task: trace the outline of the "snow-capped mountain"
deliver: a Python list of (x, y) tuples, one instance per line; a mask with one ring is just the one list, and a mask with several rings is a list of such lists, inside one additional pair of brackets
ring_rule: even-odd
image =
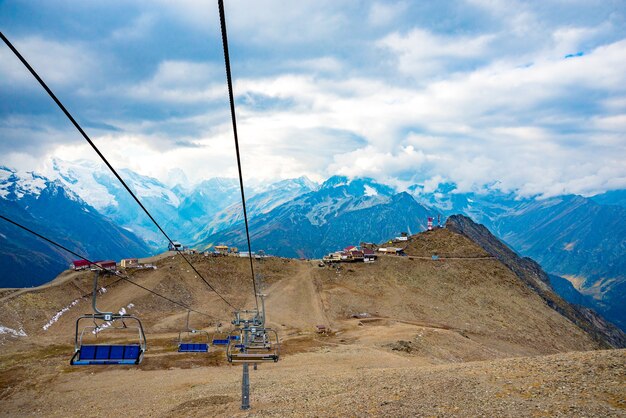
[[(46, 178), (33, 172), (18, 173), (14, 170), (0, 165), (0, 198), (15, 201), (23, 198), (26, 196), (32, 196), (36, 197), (40, 195), (41, 191), (45, 189), (47, 180)], [(71, 196), (75, 198), (75, 194)]]
[(187, 236), (193, 235), (193, 231), (196, 231), (206, 224), (211, 222), (215, 219), (215, 214), (219, 212), (240, 199), (240, 193), (238, 181), (234, 179), (222, 178), (214, 178), (203, 181), (188, 191), (182, 203), (179, 208), (179, 215), (183, 222), (188, 224), (186, 227), (192, 230)]
[[(139, 237), (119, 226), (104, 216), (57, 180), (51, 180), (34, 172), (20, 173), (5, 167), (0, 167), (0, 213), (58, 242), (72, 250), (93, 259), (119, 259), (129, 257), (142, 257), (150, 254), (148, 247)], [(42, 284), (51, 279), (67, 267), (69, 263), (74, 257), (0, 219), (0, 287), (22, 287)]]
[(470, 217), (476, 222), (482, 223), (491, 229), (494, 221), (514, 208), (529, 200), (518, 197), (513, 193), (504, 193), (497, 190), (486, 189), (479, 192), (459, 192), (456, 185), (452, 183), (441, 183), (434, 191), (424, 192), (424, 186), (418, 184), (411, 186), (408, 190), (420, 204), (438, 209), (445, 217), (455, 214), (463, 214)]
[[(81, 160), (70, 162), (57, 159), (53, 159), (49, 176), (61, 182), (67, 189), (71, 190), (96, 209), (126, 229), (135, 233), (140, 236), (155, 250), (164, 247), (166, 241), (147, 216), (107, 167), (102, 164), (86, 160)], [(176, 229), (180, 227), (178, 209), (185, 196), (173, 190), (156, 179), (136, 173), (128, 169), (120, 169), (119, 174), (166, 231), (170, 229)]]
[[(320, 186), (305, 177), (284, 180), (271, 184), (264, 188), (256, 188), (246, 199), (246, 206), (249, 218), (268, 213), (275, 208), (281, 205), (291, 201), (304, 194), (317, 190)], [(232, 204), (216, 213), (212, 218), (207, 220), (206, 225), (200, 229), (193, 239), (193, 243), (201, 241), (210, 235), (227, 228), (239, 222), (243, 222), (243, 212), (240, 197), (239, 186), (237, 182), (236, 189), (236, 196)]]
[[(188, 244), (196, 243), (198, 235), (207, 234), (203, 231), (215, 231), (225, 228), (242, 218), (241, 210), (239, 184), (236, 179), (224, 178), (214, 178), (202, 181), (194, 186), (190, 185), (181, 171), (174, 171), (168, 182), (176, 184), (171, 187), (154, 178), (142, 175), (127, 169), (120, 169), (119, 173), (132, 190), (172, 239)], [(86, 160), (81, 160), (69, 162), (53, 158), (49, 173), (50, 177), (57, 180), (99, 211), (123, 227), (139, 235), (155, 250), (165, 248), (166, 240), (110, 171), (102, 164)], [(273, 208), (317, 187), (318, 186), (306, 178), (300, 178), (281, 181), (267, 186), (259, 186), (247, 189), (249, 214), (265, 213)]]
[[(624, 327), (626, 319), (623, 300), (625, 278), (623, 264), (626, 232), (622, 227), (624, 217), (624, 190), (611, 191), (591, 198), (564, 196), (547, 199), (523, 198), (488, 187), (477, 192), (460, 192), (454, 183), (441, 183), (433, 192), (418, 183), (403, 193), (371, 179), (333, 176), (319, 186), (304, 177), (246, 188), (246, 196), (254, 249), (262, 249), (278, 255), (316, 257), (346, 245), (364, 241), (381, 241), (403, 231), (414, 233), (425, 227), (427, 216), (462, 213), (487, 226), (522, 255), (531, 256), (542, 264), (548, 272), (568, 278), (588, 297), (580, 298)], [(0, 168), (0, 199), (4, 209), (31, 221), (66, 224), (65, 236), (75, 236), (76, 219), (88, 224), (87, 213), (116, 225), (118, 229), (132, 235), (135, 248), (145, 248), (139, 237), (156, 253), (165, 247), (165, 240), (127, 192), (105, 166), (88, 161), (69, 162), (56, 159), (45, 176), (33, 172), (19, 173), (5, 167)], [(173, 172), (168, 184), (123, 168), (120, 173), (132, 189), (173, 239), (200, 248), (220, 243), (241, 246), (244, 241), (239, 185), (236, 179), (213, 178), (191, 186), (182, 172)], [(40, 264), (44, 266), (61, 257), (31, 240), (43, 260)], [(62, 218), (61, 214), (72, 211), (62, 207), (71, 203), (81, 216)], [(20, 241), (14, 235), (9, 238), (5, 224), (0, 239)], [(94, 246), (97, 238), (77, 242)], [(22, 241), (20, 254), (28, 253), (28, 247)]]
[[(290, 257), (318, 257), (349, 244), (357, 244), (362, 241), (379, 242), (405, 231), (414, 233), (424, 229), (430, 210), (420, 205), (407, 193), (396, 194), (392, 188), (378, 183), (371, 179), (349, 179), (338, 175), (327, 180), (320, 188), (301, 195), (265, 213), (261, 213), (251, 218), (250, 225), (253, 244), (253, 250), (263, 249), (268, 253)], [(245, 236), (242, 222), (240, 221), (226, 229), (207, 235), (199, 245), (208, 246), (223, 243), (245, 247)]]

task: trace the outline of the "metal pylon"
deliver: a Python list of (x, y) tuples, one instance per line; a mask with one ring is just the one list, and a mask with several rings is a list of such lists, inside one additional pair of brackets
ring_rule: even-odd
[(248, 363), (244, 363), (242, 368), (243, 372), (242, 381), (242, 400), (241, 409), (246, 410), (250, 409), (250, 389), (249, 374), (249, 370)]
[[(250, 388), (249, 371), (249, 367), (248, 363), (244, 363), (242, 369), (242, 400), (241, 409), (246, 410), (250, 409)], [(248, 333), (244, 331), (244, 346), (247, 346), (248, 342)]]

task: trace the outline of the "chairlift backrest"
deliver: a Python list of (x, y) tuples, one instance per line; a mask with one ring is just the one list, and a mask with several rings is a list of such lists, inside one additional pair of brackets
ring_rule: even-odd
[[(256, 328), (254, 334), (247, 328), (235, 331), (241, 335), (241, 343), (235, 343), (232, 338), (227, 350), (227, 358), (230, 363), (250, 363), (273, 362), (277, 362), (280, 355), (280, 347), (278, 339), (278, 335), (275, 330), (268, 328)], [(255, 335), (261, 335), (261, 341), (255, 341)]]
[[(76, 331), (74, 355), (70, 361), (70, 365), (136, 365), (140, 363), (146, 350), (146, 340), (144, 331), (141, 323), (138, 318), (130, 315), (117, 315), (107, 316), (111, 321), (105, 321), (104, 315), (92, 314), (79, 317), (76, 323)], [(85, 336), (90, 333), (99, 335), (120, 329), (127, 330), (137, 329), (137, 343), (113, 344), (106, 344), (102, 343), (94, 344), (85, 343)], [(96, 325), (89, 325), (81, 328), (80, 322), (88, 319), (91, 323), (96, 322)], [(123, 326), (115, 326), (116, 321), (122, 322)], [(135, 322), (136, 326), (129, 326), (129, 322)], [(103, 321), (100, 325), (95, 321)], [(111, 324), (106, 327), (102, 326), (105, 324)]]
[[(97, 307), (98, 283), (100, 271), (96, 270), (94, 277), (92, 304), (94, 313), (81, 316), (76, 320), (75, 337), (75, 346), (74, 353), (70, 361), (70, 365), (136, 365), (140, 363), (147, 348), (145, 333), (141, 321), (136, 317), (123, 312), (116, 314), (109, 312), (101, 312)], [(91, 344), (85, 343), (84, 338), (88, 332), (98, 335), (120, 329), (126, 330), (133, 329), (137, 330), (137, 342), (121, 344)], [(80, 322), (88, 319), (94, 325), (82, 326)], [(128, 323), (135, 323), (136, 325), (130, 327)]]
[(187, 312), (186, 330), (179, 332), (178, 345), (178, 352), (190, 353), (199, 352), (209, 352), (209, 335), (206, 331), (189, 328), (189, 319), (190, 311)]

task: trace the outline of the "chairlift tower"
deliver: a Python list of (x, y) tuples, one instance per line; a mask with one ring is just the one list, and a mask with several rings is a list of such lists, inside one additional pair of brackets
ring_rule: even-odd
[[(235, 312), (235, 318), (232, 322), (233, 325), (241, 327), (243, 343), (243, 347), (247, 347), (249, 339), (249, 330), (251, 329), (250, 325), (262, 325), (264, 321), (260, 317), (258, 310), (244, 310)], [(242, 392), (241, 399), (241, 409), (246, 410), (250, 409), (250, 390), (249, 367), (249, 363), (244, 362), (242, 366), (242, 384), (241, 388)], [(250, 318), (242, 318), (242, 314), (255, 314)], [(229, 336), (229, 342), (231, 339)], [(256, 362), (255, 364), (255, 370), (256, 368)]]
[(241, 409), (246, 410), (250, 408), (250, 389), (249, 364), (253, 363), (255, 371), (257, 367), (257, 363), (268, 362), (277, 362), (279, 358), (279, 352), (280, 348), (279, 344), (278, 335), (275, 330), (265, 327), (265, 294), (257, 294), (261, 299), (261, 311), (256, 309), (236, 311), (232, 324), (238, 327), (239, 336), (230, 335), (228, 339), (229, 343), (227, 350), (227, 358), (230, 363), (242, 363), (242, 400)]

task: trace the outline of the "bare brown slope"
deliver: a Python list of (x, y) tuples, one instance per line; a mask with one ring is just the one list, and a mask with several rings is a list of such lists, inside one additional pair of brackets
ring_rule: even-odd
[[(477, 410), (490, 415), (514, 415), (522, 408), (541, 407), (548, 411), (562, 412), (567, 395), (583, 396), (585, 404), (575, 411), (590, 415), (606, 415), (621, 410), (611, 403), (624, 394), (613, 382), (623, 373), (622, 353), (597, 353), (568, 354), (560, 360), (507, 360), (502, 364), (500, 358), (597, 349), (598, 344), (571, 322), (547, 306), (542, 299), (497, 259), (484, 259), (481, 249), (460, 237), (436, 233), (417, 237), (425, 255), (431, 247), (452, 254), (453, 247), (463, 247), (463, 258), (440, 261), (402, 257), (383, 257), (375, 264), (343, 264), (339, 271), (310, 262), (272, 258), (256, 263), (255, 269), (264, 276), (264, 291), (268, 293), (268, 321), (281, 331), (283, 356), (278, 364), (264, 365), (252, 375), (253, 415), (410, 415), (439, 414), (478, 415)], [(136, 367), (70, 367), (75, 317), (91, 308), (87, 297), (68, 310), (45, 332), (42, 327), (52, 315), (91, 289), (91, 273), (72, 273), (72, 277), (46, 288), (19, 294), (0, 302), (0, 324), (27, 331), (28, 337), (0, 336), (3, 351), (0, 355), (0, 416), (24, 416), (44, 413), (51, 416), (85, 415), (94, 416), (231, 416), (239, 414), (238, 403), (240, 369), (226, 365), (224, 351), (213, 346), (209, 355), (182, 355), (174, 351), (177, 333), (184, 325), (185, 311), (125, 282), (106, 278), (100, 307), (116, 311), (133, 303), (129, 310), (143, 319), (148, 337), (148, 351), (142, 364)], [(158, 269), (132, 272), (136, 282), (214, 315), (211, 321), (192, 314), (191, 327), (212, 330), (215, 321), (229, 322), (232, 310), (211, 293), (177, 256), (158, 260)], [(252, 308), (253, 300), (247, 260), (239, 258), (210, 258), (191, 256), (195, 265), (227, 299), (237, 306)], [(545, 383), (536, 391), (541, 395), (531, 403), (525, 402), (529, 386)], [(325, 337), (314, 334), (315, 324), (331, 325), (332, 335)], [(584, 393), (575, 386), (582, 378), (590, 385)], [(560, 395), (553, 397), (552, 385), (558, 388)]]
[[(404, 257), (382, 257), (374, 264), (344, 264), (340, 270), (319, 267), (314, 263), (272, 258), (257, 263), (257, 269), (264, 277), (264, 287), (268, 294), (268, 319), (271, 325), (292, 335), (313, 331), (316, 324), (327, 324), (338, 330), (351, 329), (352, 325), (348, 320), (354, 314), (366, 313), (372, 316), (449, 330), (472, 344), (481, 344), (487, 354), (496, 351), (499, 355), (540, 354), (597, 348), (597, 344), (570, 321), (546, 305), (543, 300), (497, 259), (484, 259), (484, 250), (465, 238), (449, 231), (442, 230), (435, 233), (421, 234), (409, 241), (406, 252), (430, 254), (429, 245), (438, 252), (464, 257), (437, 261)], [(21, 294), (2, 302), (0, 324), (16, 329), (23, 328), (28, 335), (27, 341), (45, 341), (59, 343), (71, 341), (76, 315), (90, 311), (89, 298), (83, 298), (46, 331), (41, 328), (58, 310), (91, 291), (91, 273), (81, 273), (47, 288)], [(196, 327), (211, 327), (217, 322), (229, 323), (233, 309), (225, 304), (200, 281), (178, 257), (167, 257), (158, 262), (158, 270), (133, 271), (130, 276), (138, 283), (210, 314), (214, 318), (204, 318), (192, 315)], [(133, 307), (129, 311), (141, 317), (148, 332), (175, 332), (182, 327), (184, 314), (179, 308), (122, 280), (109, 287), (114, 278), (107, 278), (103, 284), (108, 291), (100, 297), (100, 308), (115, 311), (132, 303)], [(216, 289), (237, 307), (253, 307), (253, 296), (248, 267), (245, 259), (194, 256), (193, 260), (199, 270), (209, 279)], [(394, 342), (383, 338), (380, 344)]]
[[(64, 272), (65, 279), (56, 281), (44, 287), (8, 295), (0, 304), (0, 325), (14, 329), (23, 329), (29, 337), (17, 340), (8, 334), (0, 334), (0, 342), (62, 343), (71, 342), (76, 318), (81, 314), (91, 312), (91, 293), (93, 272)], [(131, 279), (139, 284), (211, 315), (207, 318), (192, 313), (192, 327), (212, 327), (218, 322), (230, 323), (233, 309), (227, 305), (198, 278), (185, 262), (178, 256), (170, 256), (157, 261), (158, 270), (127, 270)], [(147, 332), (175, 332), (184, 327), (184, 310), (123, 280), (111, 276), (101, 279), (100, 285), (108, 290), (97, 299), (101, 310), (116, 312), (130, 304), (135, 305), (127, 311), (141, 317)], [(253, 307), (253, 296), (249, 268), (244, 259), (226, 257), (222, 258), (196, 256), (190, 256), (195, 266), (222, 295), (236, 307)], [(288, 275), (295, 262), (281, 259), (268, 259), (257, 270), (270, 274), (272, 280), (279, 280), (284, 275)], [(41, 328), (64, 307), (69, 307), (75, 299), (79, 301), (62, 315), (47, 331)]]
[(452, 215), (446, 222), (446, 228), (460, 234), (466, 236), (504, 264), (541, 297), (548, 305), (580, 327), (599, 343), (606, 347), (621, 348), (626, 347), (626, 334), (612, 324), (590, 309), (570, 304), (557, 295), (552, 289), (547, 275), (536, 262), (529, 258), (522, 258), (493, 235), (487, 228), (482, 225), (474, 223), (471, 219), (462, 215)]

